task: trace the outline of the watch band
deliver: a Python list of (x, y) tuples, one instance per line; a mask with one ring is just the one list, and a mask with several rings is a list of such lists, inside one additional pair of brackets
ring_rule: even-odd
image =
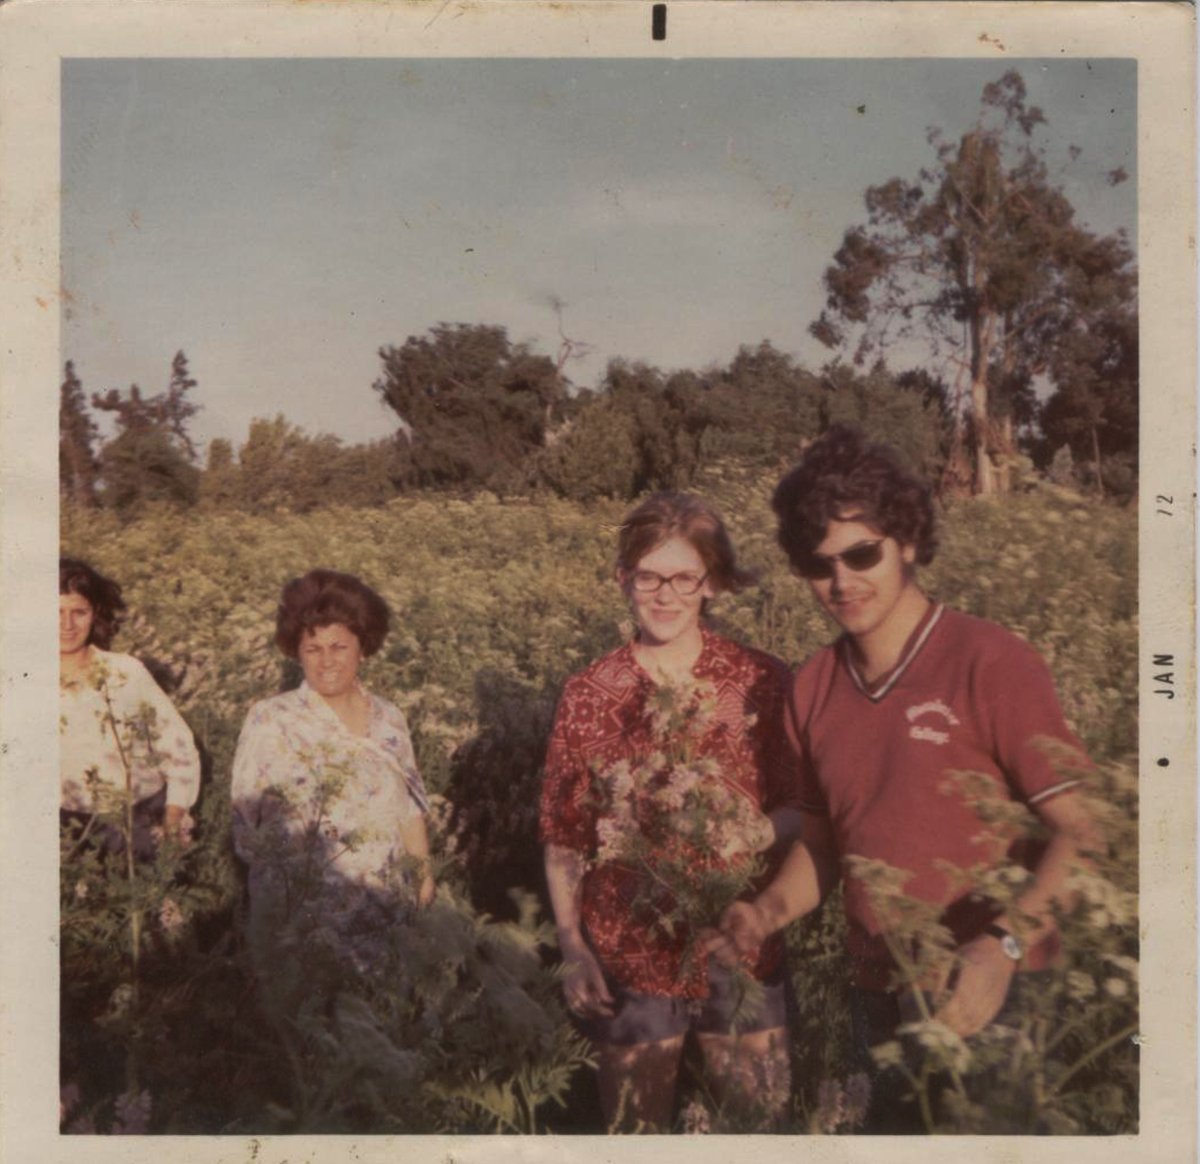
[(996, 923), (992, 923), (986, 927), (984, 933), (996, 937), (1000, 940), (1002, 952), (1014, 962), (1018, 962), (1024, 957), (1025, 951), (1023, 943), (1012, 933)]

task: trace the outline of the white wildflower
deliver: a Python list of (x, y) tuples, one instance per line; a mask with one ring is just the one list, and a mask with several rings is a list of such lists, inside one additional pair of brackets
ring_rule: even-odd
[(692, 1100), (684, 1109), (681, 1116), (682, 1122), (682, 1129), (685, 1134), (711, 1134), (711, 1119), (707, 1109), (699, 1100)]
[(873, 1046), (870, 1050), (871, 1055), (877, 1065), (882, 1068), (893, 1066), (900, 1066), (903, 1061), (902, 1046), (898, 1040), (891, 1040), (884, 1043)]
[(1137, 960), (1125, 955), (1114, 955), (1110, 954), (1104, 956), (1106, 961), (1113, 967), (1124, 974), (1132, 981), (1137, 981), (1139, 976), (1139, 966)]
[(915, 1038), (918, 1044), (927, 1050), (939, 1056), (953, 1069), (961, 1072), (968, 1068), (971, 1058), (971, 1051), (961, 1036), (943, 1023), (935, 1019), (902, 1025), (897, 1032), (902, 1035), (910, 1035)]
[(1067, 992), (1070, 998), (1077, 1001), (1083, 1001), (1093, 996), (1096, 992), (1096, 983), (1091, 976), (1082, 971), (1076, 970), (1069, 970), (1066, 979)]

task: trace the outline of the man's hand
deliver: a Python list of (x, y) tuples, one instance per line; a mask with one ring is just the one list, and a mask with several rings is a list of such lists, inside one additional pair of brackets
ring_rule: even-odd
[(704, 930), (701, 935), (701, 947), (704, 953), (715, 956), (724, 965), (736, 965), (742, 956), (754, 953), (769, 935), (771, 930), (758, 906), (751, 902), (735, 902), (727, 908), (721, 917), (718, 930)]
[[(1026, 918), (1021, 937), (1027, 945), (1035, 944), (1054, 928), (1052, 904), (1069, 905), (1073, 897), (1068, 885), (1070, 872), (1080, 861), (1103, 847), (1098, 827), (1080, 793), (1072, 789), (1038, 803), (1036, 810), (1043, 824), (1051, 831), (1050, 841), (1035, 869), (1033, 884), (1010, 906), (1010, 914)], [(991, 1021), (1003, 1005), (1016, 965), (1003, 951), (998, 937), (983, 934), (962, 948), (960, 977), (951, 996), (936, 1016), (962, 1036), (975, 1034)]]
[(990, 935), (983, 935), (964, 946), (959, 952), (960, 964), (958, 980), (950, 997), (933, 1017), (964, 1037), (978, 1033), (991, 1022), (1004, 1004), (1016, 966), (1015, 962), (1003, 952), (999, 939)]
[(610, 1017), (613, 1013), (613, 999), (608, 989), (599, 963), (584, 942), (580, 940), (563, 945), (562, 954), (567, 971), (564, 981), (564, 996), (568, 1010), (580, 1017)]

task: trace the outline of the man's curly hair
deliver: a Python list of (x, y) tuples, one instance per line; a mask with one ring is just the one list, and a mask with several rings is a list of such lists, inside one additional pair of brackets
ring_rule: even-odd
[(778, 540), (793, 567), (803, 572), (812, 562), (817, 546), (824, 540), (830, 522), (851, 516), (901, 543), (914, 546), (917, 564), (925, 565), (932, 561), (937, 547), (936, 527), (931, 488), (903, 465), (892, 448), (868, 441), (859, 429), (838, 423), (810, 445), (799, 462), (779, 482), (771, 502), (778, 521)]

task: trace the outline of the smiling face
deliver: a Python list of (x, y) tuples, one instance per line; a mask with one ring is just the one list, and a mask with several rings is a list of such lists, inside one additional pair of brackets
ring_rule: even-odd
[(680, 595), (673, 585), (664, 582), (654, 590), (637, 590), (633, 584), (634, 573), (651, 573), (667, 579), (679, 575), (706, 576), (707, 568), (697, 549), (684, 538), (677, 536), (663, 541), (639, 560), (634, 572), (620, 571), (619, 578), (629, 601), (639, 629), (639, 641), (646, 646), (657, 647), (686, 642), (699, 634), (699, 622), (704, 600), (714, 597), (715, 592), (708, 579), (691, 595)]
[(303, 633), (300, 640), (298, 656), (305, 678), (310, 687), (326, 699), (334, 699), (347, 695), (354, 689), (360, 664), (363, 657), (359, 641), (355, 634), (343, 624), (334, 624)]
[[(898, 635), (902, 642), (918, 619), (926, 601), (916, 586), (914, 572), (915, 552), (912, 546), (902, 545), (849, 513), (845, 519), (829, 521), (825, 537), (816, 549), (815, 556), (828, 562), (830, 577), (810, 579), (809, 583), (816, 598), (836, 622), (863, 647)], [(878, 541), (882, 556), (875, 565), (857, 572), (836, 556)]]
[(95, 612), (91, 603), (82, 595), (74, 593), (60, 594), (60, 605), (59, 612), (60, 656), (69, 656), (79, 658), (86, 654), (95, 617)]

